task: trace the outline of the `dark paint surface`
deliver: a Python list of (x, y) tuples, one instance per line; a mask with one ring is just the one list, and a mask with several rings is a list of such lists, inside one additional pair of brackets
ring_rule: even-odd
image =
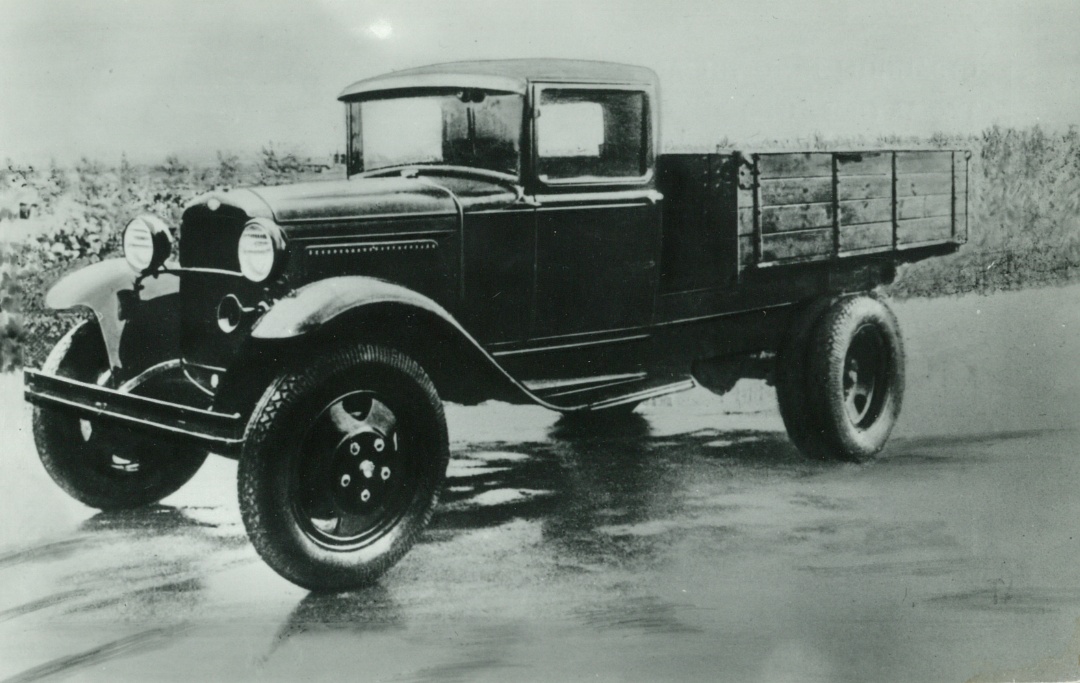
[(545, 201), (537, 213), (536, 301), (534, 337), (540, 337), (645, 327), (652, 323), (654, 299), (656, 293), (661, 227), (659, 206), (641, 201), (632, 191), (623, 198), (616, 193), (605, 205), (582, 206), (578, 203), (560, 203), (556, 197)]
[(1075, 431), (1080, 398), (1077, 287), (896, 305), (909, 352), (909, 392), (898, 434), (881, 458), (866, 465), (819, 464), (801, 457), (781, 432), (770, 389), (750, 382), (722, 400), (697, 390), (642, 407), (638, 416), (615, 427), (580, 429), (539, 408), (493, 404), (448, 410), (454, 454), (444, 501), (424, 540), (374, 588), (336, 596), (310, 595), (279, 578), (256, 557), (239, 524), (233, 463), (214, 458), (185, 489), (155, 509), (99, 515), (65, 498), (34, 461), (27, 411), (20, 407), (17, 376), (2, 377), (4, 456), (0, 460), (0, 499), (6, 522), (0, 540), (0, 679), (133, 680), (583, 680), (894, 681), (1063, 680), (1080, 678), (1080, 494), (1080, 432)]

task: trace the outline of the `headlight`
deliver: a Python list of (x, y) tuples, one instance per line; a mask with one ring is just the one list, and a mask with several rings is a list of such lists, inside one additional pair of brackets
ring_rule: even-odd
[(130, 266), (138, 272), (144, 273), (157, 269), (169, 258), (172, 248), (172, 241), (167, 225), (159, 218), (153, 215), (147, 214), (138, 216), (129, 222), (123, 231), (123, 249), (124, 255)]
[(248, 223), (241, 234), (238, 244), (238, 255), (241, 273), (252, 282), (262, 282), (280, 273), (284, 267), (286, 254), (284, 235), (279, 226), (267, 220), (255, 219)]

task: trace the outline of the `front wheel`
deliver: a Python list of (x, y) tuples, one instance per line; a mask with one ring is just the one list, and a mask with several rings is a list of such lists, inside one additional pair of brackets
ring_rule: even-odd
[[(206, 450), (170, 443), (126, 429), (79, 417), (61, 408), (36, 406), (33, 413), (33, 433), (41, 461), (52, 479), (70, 495), (86, 505), (103, 510), (130, 509), (155, 503), (175, 492), (195, 475), (207, 457)], [(82, 322), (70, 330), (56, 345), (42, 367), (42, 372), (85, 382), (106, 385), (111, 383), (108, 358), (99, 326), (94, 322)], [(147, 384), (120, 389), (162, 399), (170, 389)]]
[(273, 569), (293, 583), (312, 590), (346, 590), (370, 583), (398, 561), (418, 539), (434, 511), (449, 459), (448, 435), (442, 404), (429, 377), (415, 361), (393, 349), (364, 345), (324, 353), (302, 369), (282, 374), (264, 392), (249, 421), (238, 472), (239, 499), (243, 521), (256, 550)]

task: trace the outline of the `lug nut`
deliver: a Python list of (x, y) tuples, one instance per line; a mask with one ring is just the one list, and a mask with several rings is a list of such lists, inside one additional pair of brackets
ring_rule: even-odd
[(343, 474), (341, 478), (340, 483), (342, 487), (348, 487), (351, 482), (351, 476), (348, 474)]
[(375, 451), (381, 453), (385, 448), (385, 441), (381, 438), (376, 438), (373, 444)]
[(360, 451), (360, 447), (358, 443), (352, 442), (349, 447), (350, 454), (354, 456), (359, 455)]
[(385, 481), (389, 479), (391, 472), (389, 467), (382, 467), (380, 472), (382, 480)]
[(369, 490), (368, 489), (364, 489), (361, 493), (361, 501), (366, 502), (370, 499), (371, 495)]

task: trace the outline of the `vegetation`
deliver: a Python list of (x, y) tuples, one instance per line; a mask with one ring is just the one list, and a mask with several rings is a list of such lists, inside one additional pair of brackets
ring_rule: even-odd
[[(0, 171), (0, 191), (31, 193), (37, 206), (30, 219), (4, 218), (0, 224), (0, 369), (39, 364), (50, 347), (81, 313), (58, 313), (44, 309), (43, 294), (61, 275), (82, 265), (118, 255), (121, 228), (133, 214), (152, 212), (177, 226), (185, 203), (208, 189), (255, 184), (277, 184), (334, 173), (320, 173), (296, 155), (266, 145), (255, 161), (245, 162), (235, 155), (218, 152), (216, 162), (196, 166), (171, 155), (155, 166), (135, 166), (124, 156), (115, 167), (85, 158), (69, 169), (55, 165), (42, 169), (8, 163)], [(972, 150), (970, 166), (969, 243), (954, 255), (903, 266), (890, 290), (894, 297), (934, 296), (1003, 290), (1080, 280), (1080, 132), (1073, 128), (1063, 132), (1049, 132), (1037, 126), (1025, 129), (993, 127), (974, 137), (935, 135), (925, 140), (891, 137), (870, 141), (815, 138), (805, 141), (773, 141), (753, 149), (959, 148)], [(725, 140), (723, 148), (741, 147)]]
[(947, 142), (948, 147), (956, 143), (973, 151), (970, 170), (969, 241), (957, 254), (904, 266), (890, 292), (896, 297), (935, 296), (975, 292), (982, 293), (1075, 281), (1080, 275), (1080, 134), (1075, 127), (1063, 133), (1051, 134), (1038, 127), (1022, 130), (993, 127), (977, 138)]
[[(37, 205), (28, 219), (11, 218), (0, 221), (0, 370), (41, 363), (54, 343), (85, 311), (58, 313), (45, 308), (43, 298), (49, 287), (64, 274), (89, 263), (121, 255), (120, 232), (130, 218), (145, 211), (162, 217), (169, 225), (178, 226), (184, 205), (190, 200), (211, 189), (245, 185), (286, 183), (328, 175), (290, 153), (283, 153), (267, 145), (254, 162), (243, 163), (238, 156), (219, 152), (215, 164), (191, 165), (170, 154), (160, 165), (135, 166), (124, 156), (115, 168), (94, 160), (82, 159), (71, 168), (63, 168), (54, 163), (47, 170), (8, 162), (0, 170), (0, 190), (6, 189), (8, 197), (31, 194)], [(18, 216), (17, 200), (13, 213)]]

